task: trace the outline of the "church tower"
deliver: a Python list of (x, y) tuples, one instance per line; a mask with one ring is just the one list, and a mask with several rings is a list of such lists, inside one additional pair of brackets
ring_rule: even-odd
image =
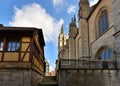
[(58, 53), (61, 51), (66, 44), (66, 34), (64, 33), (64, 29), (63, 24), (61, 28), (61, 33), (59, 34), (58, 41)]
[(77, 33), (76, 20), (75, 16), (74, 14), (74, 19), (73, 17), (69, 26), (69, 58), (71, 59), (75, 59), (75, 37)]
[(79, 28), (78, 31), (80, 36), (79, 43), (80, 46), (79, 47), (80, 53), (79, 51), (80, 55), (79, 58), (82, 59), (89, 59), (89, 39), (88, 24), (87, 19), (90, 12), (90, 5), (88, 0), (81, 0), (79, 3), (79, 7), (78, 16), (79, 20), (78, 18), (78, 24)]

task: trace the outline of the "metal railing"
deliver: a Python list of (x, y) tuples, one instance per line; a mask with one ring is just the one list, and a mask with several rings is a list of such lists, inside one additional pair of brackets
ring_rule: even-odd
[(117, 63), (114, 61), (110, 61), (112, 60), (108, 61), (96, 60), (81, 60), (67, 59), (62, 59), (61, 61), (60, 59), (59, 68), (62, 69), (87, 69), (100, 70), (104, 69), (113, 70), (117, 69)]

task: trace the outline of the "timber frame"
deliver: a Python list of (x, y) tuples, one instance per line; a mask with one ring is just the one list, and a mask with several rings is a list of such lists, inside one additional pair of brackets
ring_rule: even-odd
[[(7, 27), (3, 26), (1, 27), (0, 28), (0, 39), (3, 39), (3, 49), (4, 50), (0, 51), (0, 68), (28, 68), (32, 69), (31, 68), (41, 74), (44, 75), (45, 69), (45, 65), (44, 48), (45, 44), (43, 34), (42, 29), (27, 27)], [(14, 39), (12, 38), (19, 40), (19, 49), (16, 51), (7, 51), (8, 45), (8, 39)], [(10, 65), (8, 64), (14, 64), (11, 67), (6, 65)], [(25, 65), (27, 66), (22, 66)]]

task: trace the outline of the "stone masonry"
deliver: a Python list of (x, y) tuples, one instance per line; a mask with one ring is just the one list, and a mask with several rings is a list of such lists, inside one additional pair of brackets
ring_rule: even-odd
[(30, 69), (0, 69), (0, 86), (37, 86), (39, 80), (43, 79), (41, 78), (43, 77), (39, 76), (41, 75), (36, 72)]
[(120, 72), (119, 72), (115, 70), (61, 70), (60, 72), (59, 70), (60, 77), (59, 75), (60, 83), (59, 81), (59, 86), (119, 86), (120, 84)]

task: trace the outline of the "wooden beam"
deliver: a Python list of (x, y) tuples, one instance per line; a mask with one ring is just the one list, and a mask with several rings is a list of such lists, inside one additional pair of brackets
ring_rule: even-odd
[(34, 45), (33, 37), (31, 37), (30, 40), (30, 52), (29, 61), (31, 62), (33, 58)]
[(22, 62), (24, 58), (27, 53), (27, 52), (30, 47), (30, 42), (29, 44), (21, 60)]
[(2, 60), (0, 61), (4, 61), (4, 56), (6, 48), (6, 37), (4, 37), (4, 40), (3, 45), (4, 43), (2, 55)]
[(22, 44), (22, 37), (20, 37), (20, 44), (19, 55), (18, 60), (19, 62), (21, 58), (21, 54)]

